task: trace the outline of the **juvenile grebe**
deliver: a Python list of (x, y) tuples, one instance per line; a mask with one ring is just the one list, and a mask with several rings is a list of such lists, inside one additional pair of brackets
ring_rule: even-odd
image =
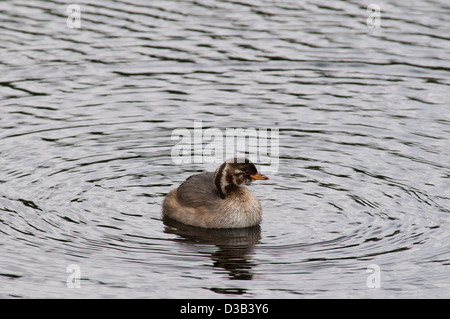
[(177, 188), (169, 192), (163, 202), (163, 216), (173, 219), (184, 224), (206, 228), (241, 228), (253, 226), (260, 223), (262, 216), (262, 210), (259, 199), (244, 186), (255, 180), (265, 180), (270, 179), (259, 173), (253, 163), (246, 158), (231, 158), (219, 166), (215, 172), (202, 173), (190, 176)]

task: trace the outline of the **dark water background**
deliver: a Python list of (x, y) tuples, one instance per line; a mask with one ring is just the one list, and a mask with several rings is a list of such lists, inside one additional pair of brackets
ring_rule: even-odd
[[(257, 297), (262, 298), (336, 297), (450, 297), (450, 79), (450, 5), (446, 0), (376, 1), (381, 9), (381, 28), (369, 28), (366, 23), (368, 1), (210, 0), (30, 1), (1, 1), (0, 15), (0, 297), (46, 298), (50, 297), (187, 298)], [(267, 181), (250, 186), (262, 203), (265, 217), (259, 228), (233, 231), (199, 231), (162, 223), (160, 214), (163, 195), (193, 173), (216, 169), (212, 164), (175, 165), (170, 156), (174, 142), (170, 136), (175, 128), (192, 128), (195, 119), (206, 127), (279, 128), (279, 170)], [(77, 3), (81, 9), (81, 28), (68, 29), (66, 7)], [(367, 288), (368, 265), (379, 265), (381, 273), (381, 288)], [(68, 266), (74, 264), (81, 270), (81, 288), (67, 288)]]

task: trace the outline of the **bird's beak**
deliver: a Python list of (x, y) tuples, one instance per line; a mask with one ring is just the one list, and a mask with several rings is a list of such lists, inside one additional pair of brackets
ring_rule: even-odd
[(266, 176), (259, 173), (257, 173), (249, 176), (253, 179), (251, 180), (266, 180), (270, 179)]

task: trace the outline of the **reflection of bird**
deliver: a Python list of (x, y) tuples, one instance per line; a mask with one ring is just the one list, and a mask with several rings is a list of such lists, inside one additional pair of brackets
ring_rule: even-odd
[(255, 165), (246, 158), (232, 158), (223, 163), (215, 172), (211, 172), (193, 175), (187, 178), (178, 188), (171, 191), (163, 201), (163, 215), (189, 225), (207, 228), (242, 228), (257, 225), (262, 219), (262, 209), (258, 199), (244, 186), (255, 180), (267, 180), (267, 177), (257, 172)]
[[(164, 218), (165, 229), (164, 233), (174, 234), (179, 237), (176, 241), (192, 244), (194, 248), (198, 245), (199, 252), (197, 253), (202, 256), (205, 255), (205, 250), (204, 245), (214, 245), (219, 249), (209, 254), (213, 262), (213, 266), (226, 272), (230, 279), (249, 280), (253, 279), (253, 273), (252, 268), (256, 265), (252, 259), (253, 251), (253, 247), (260, 243), (261, 235), (261, 229), (259, 225), (253, 227), (229, 229), (211, 229), (194, 227), (180, 223), (172, 219)], [(245, 293), (245, 289), (236, 288), (238, 289), (217, 288), (210, 288), (217, 293), (228, 294), (240, 294)]]

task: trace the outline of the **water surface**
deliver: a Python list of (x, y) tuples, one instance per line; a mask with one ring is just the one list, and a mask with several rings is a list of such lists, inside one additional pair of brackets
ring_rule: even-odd
[[(408, 297), (450, 298), (450, 109), (449, 104), (450, 8), (444, 0), (378, 1), (381, 11), (381, 28), (369, 28), (366, 23), (368, 1), (145, 1), (131, 0), (83, 1), (16, 1), (4, 1), (0, 10), (0, 296), (4, 298), (191, 298)], [(203, 127), (279, 129), (279, 169), (270, 179), (250, 186), (262, 203), (265, 218), (259, 227), (240, 230), (199, 230), (161, 221), (161, 202), (168, 192), (193, 173), (215, 170), (216, 165), (198, 163), (175, 165), (170, 156), (175, 142), (171, 137), (174, 128), (192, 129), (195, 121), (202, 121)], [(66, 27), (66, 7), (77, 2), (81, 9), (81, 29)], [(367, 287), (367, 267), (378, 264), (381, 272), (381, 288)], [(68, 265), (78, 265), (81, 272), (81, 288), (67, 288)]]

